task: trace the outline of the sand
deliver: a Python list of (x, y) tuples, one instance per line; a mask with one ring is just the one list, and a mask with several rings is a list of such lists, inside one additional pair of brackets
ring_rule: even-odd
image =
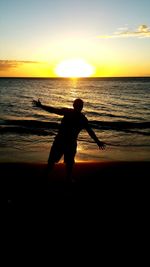
[[(14, 247), (17, 232), (23, 243), (27, 239), (26, 246), (32, 245), (31, 254), (35, 248), (34, 243), (39, 244), (39, 236), (46, 237), (47, 242), (41, 242), (40, 247), (46, 244), (54, 246), (58, 254), (58, 246), (66, 248), (66, 241), (68, 236), (73, 242), (77, 241), (76, 249), (73, 253), (77, 251), (79, 244), (82, 246), (81, 251), (85, 248), (85, 242), (91, 250), (93, 246), (100, 250), (99, 243), (105, 248), (107, 254), (105, 258), (109, 257), (107, 246), (112, 250), (114, 247), (116, 256), (121, 255), (119, 249), (125, 252), (124, 259), (129, 250), (132, 254), (135, 247), (134, 243), (137, 243), (139, 249), (140, 236), (147, 236), (149, 224), (149, 162), (93, 162), (89, 163), (77, 163), (74, 168), (73, 175), (75, 182), (70, 184), (65, 183), (65, 170), (63, 164), (58, 164), (54, 170), (49, 176), (47, 181), (44, 175), (46, 164), (16, 163), (1, 163), (1, 181), (7, 182), (8, 216), (7, 230), (10, 236), (14, 235), (8, 243), (10, 248)], [(71, 241), (69, 245), (72, 251)], [(118, 244), (117, 250), (115, 244)], [(20, 247), (20, 240), (18, 244)], [(91, 243), (91, 237), (93, 238)]]
[(149, 173), (149, 162), (79, 162), (75, 164), (72, 177), (73, 177), (73, 183), (66, 183), (65, 178), (65, 168), (64, 164), (60, 163), (56, 165), (52, 173), (50, 173), (47, 180), (45, 174), (46, 164), (20, 163), (0, 163), (2, 181), (6, 181), (7, 187), (7, 196), (8, 202), (14, 200), (25, 200), (30, 202), (37, 199), (41, 200), (45, 199), (65, 197), (76, 197), (80, 198), (84, 197), (89, 198), (89, 196), (102, 198), (103, 197), (108, 199), (130, 195), (134, 197), (138, 194), (143, 195), (143, 190), (145, 190), (148, 185)]
[(130, 238), (135, 233), (135, 240), (139, 239), (139, 232), (147, 231), (146, 225), (148, 224), (149, 212), (149, 162), (92, 162), (90, 163), (79, 163), (75, 164), (73, 175), (75, 182), (69, 184), (65, 182), (65, 170), (63, 164), (58, 164), (46, 181), (44, 176), (46, 164), (16, 163), (1, 163), (1, 181), (7, 182), (8, 218), (8, 224), (9, 234), (14, 232), (14, 241), (16, 237), (16, 232), (22, 232), (26, 231), (32, 236), (34, 230), (36, 238), (39, 238), (39, 231), (44, 232), (44, 236), (50, 235), (49, 241), (52, 237), (52, 233), (57, 243), (62, 233), (64, 236), (62, 239), (64, 244), (68, 233), (71, 239), (79, 234), (78, 243), (84, 231), (86, 239), (89, 239), (89, 233), (96, 237), (100, 232), (99, 242), (103, 235), (103, 239), (106, 244), (110, 238), (112, 241), (111, 250), (116, 239), (116, 235), (124, 241), (126, 237), (128, 246)]

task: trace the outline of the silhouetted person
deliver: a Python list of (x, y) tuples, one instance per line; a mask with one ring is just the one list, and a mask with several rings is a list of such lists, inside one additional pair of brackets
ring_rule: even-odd
[(41, 103), (38, 99), (38, 101), (33, 100), (33, 105), (51, 113), (54, 113), (58, 115), (63, 116), (58, 133), (55, 138), (51, 148), (48, 160), (48, 169), (51, 170), (54, 166), (55, 163), (59, 161), (62, 156), (64, 155), (64, 161), (66, 165), (67, 175), (67, 179), (69, 179), (70, 178), (74, 162), (75, 155), (76, 153), (77, 143), (77, 139), (79, 134), (82, 129), (86, 129), (89, 134), (94, 141), (96, 142), (99, 147), (99, 148), (103, 149), (105, 148), (105, 144), (99, 140), (94, 132), (91, 128), (86, 117), (81, 113), (83, 106), (83, 101), (80, 99), (76, 99), (73, 103), (73, 108), (57, 108), (41, 104)]

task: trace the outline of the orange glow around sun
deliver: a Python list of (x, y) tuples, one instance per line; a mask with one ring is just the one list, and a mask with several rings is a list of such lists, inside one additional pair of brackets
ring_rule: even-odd
[(56, 71), (57, 76), (62, 77), (73, 77), (87, 77), (91, 76), (94, 72), (94, 67), (91, 65), (87, 63), (82, 59), (68, 59), (70, 60), (65, 60), (58, 64), (55, 71)]

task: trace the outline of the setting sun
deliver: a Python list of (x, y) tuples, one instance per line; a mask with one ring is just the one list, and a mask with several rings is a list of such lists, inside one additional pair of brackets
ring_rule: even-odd
[(62, 61), (56, 68), (56, 74), (60, 77), (87, 77), (91, 76), (94, 72), (94, 67), (87, 63), (82, 59), (70, 59), (68, 60)]

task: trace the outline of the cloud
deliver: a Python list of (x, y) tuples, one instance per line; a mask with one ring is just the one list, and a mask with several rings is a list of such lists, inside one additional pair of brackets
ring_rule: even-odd
[(32, 61), (25, 61), (9, 60), (0, 60), (0, 71), (11, 70), (9, 69), (16, 68), (21, 65), (26, 64), (37, 64), (40, 62)]
[(127, 28), (121, 28), (117, 29), (120, 30), (116, 32), (111, 35), (106, 35), (96, 37), (98, 38), (104, 39), (115, 38), (135, 37), (140, 38), (147, 38), (149, 37), (150, 39), (150, 27), (146, 26), (148, 25), (143, 24), (141, 25), (135, 30), (130, 30)]

